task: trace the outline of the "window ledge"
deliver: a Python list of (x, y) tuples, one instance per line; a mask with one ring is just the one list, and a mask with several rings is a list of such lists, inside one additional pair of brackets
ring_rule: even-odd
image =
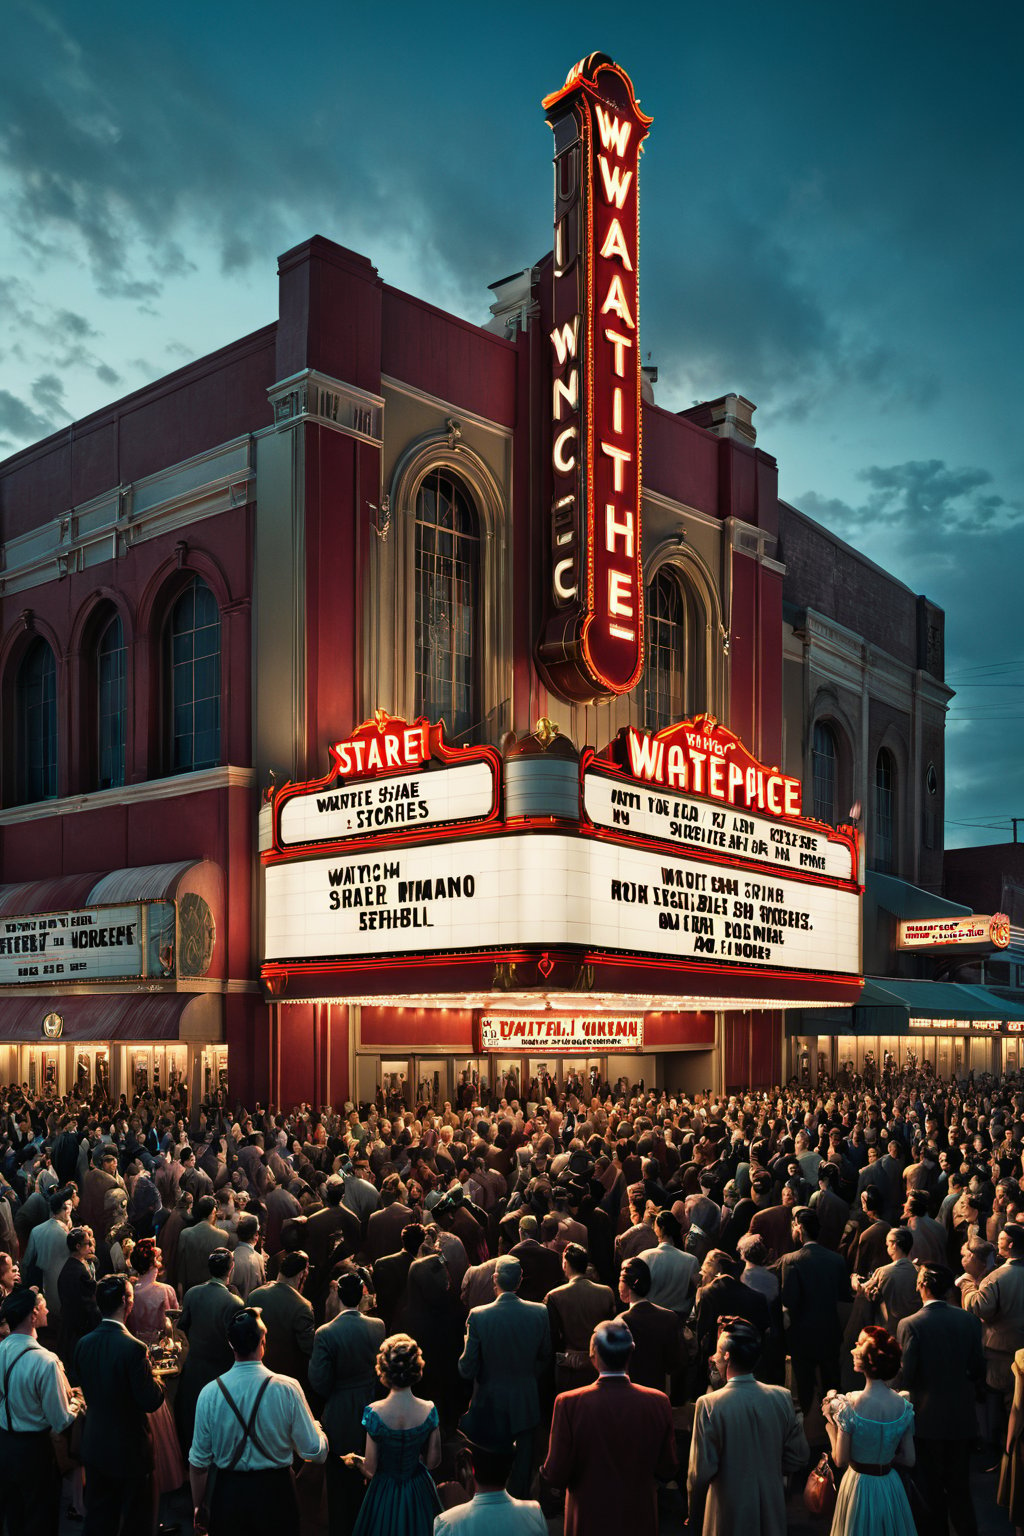
[(164, 800), (216, 790), (236, 788), (255, 789), (257, 784), (256, 769), (226, 765), (193, 773), (179, 774), (142, 783), (60, 798), (54, 798), (0, 810), (0, 826), (7, 826), (84, 811), (122, 805)]

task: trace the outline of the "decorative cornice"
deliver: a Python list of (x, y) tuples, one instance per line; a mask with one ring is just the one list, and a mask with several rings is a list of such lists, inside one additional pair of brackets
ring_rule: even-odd
[(238, 438), (130, 484), (117, 486), (0, 545), (0, 596), (10, 596), (123, 557), (132, 546), (245, 504), (254, 494), (255, 478), (250, 437)]
[(725, 520), (730, 546), (732, 550), (755, 560), (761, 565), (779, 575), (785, 575), (786, 565), (778, 559), (778, 536), (738, 518), (730, 517)]
[(307, 369), (275, 384), (268, 391), (277, 430), (286, 430), (304, 423), (315, 424), (379, 446), (383, 443), (383, 398), (315, 371)]

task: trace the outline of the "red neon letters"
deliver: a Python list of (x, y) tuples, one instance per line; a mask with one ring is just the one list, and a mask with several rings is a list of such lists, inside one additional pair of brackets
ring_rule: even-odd
[(638, 163), (650, 119), (639, 110), (628, 75), (603, 54), (592, 54), (571, 71), (564, 87), (543, 101), (555, 138), (555, 227), (553, 325), (550, 335), (552, 375), (552, 471), (550, 617), (538, 650), (538, 660), (553, 691), (569, 701), (587, 701), (629, 692), (642, 672), (644, 604), (640, 531), (641, 457), (641, 367), (638, 328)]

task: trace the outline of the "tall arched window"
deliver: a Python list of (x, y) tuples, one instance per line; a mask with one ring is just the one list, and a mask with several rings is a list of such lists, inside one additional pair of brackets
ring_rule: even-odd
[(215, 598), (205, 583), (196, 575), (178, 597), (171, 610), (166, 633), (167, 673), (170, 683), (169, 773), (196, 771), (215, 766), (220, 762), (220, 708), (221, 690), (220, 667), (221, 634), (220, 615)]
[(835, 733), (831, 726), (823, 722), (819, 722), (814, 725), (812, 748), (813, 810), (814, 819), (835, 826), (837, 822), (837, 743)]
[(889, 751), (883, 749), (878, 752), (875, 775), (874, 857), (873, 864), (877, 872), (891, 874), (894, 868), (896, 820), (895, 803), (896, 780), (894, 759)]
[(644, 722), (648, 729), (656, 731), (707, 708), (706, 683), (706, 664), (702, 616), (697, 601), (679, 573), (664, 565), (655, 576), (649, 589), (646, 621), (647, 659), (644, 681)]
[(453, 479), (438, 469), (427, 476), (417, 494), (415, 533), (415, 710), (433, 720), (444, 719), (449, 740), (468, 736), (479, 722), (475, 635), (480, 563), (480, 539), (477, 517), (466, 495)]
[(97, 727), (97, 787), (101, 789), (122, 786), (125, 780), (126, 700), (126, 652), (122, 623), (119, 615), (114, 614), (104, 626), (99, 636), (96, 649)]
[(57, 713), (55, 656), (47, 642), (40, 637), (34, 640), (25, 654), (18, 672), (16, 687), (17, 751), (17, 792), (20, 803), (28, 803), (57, 796)]

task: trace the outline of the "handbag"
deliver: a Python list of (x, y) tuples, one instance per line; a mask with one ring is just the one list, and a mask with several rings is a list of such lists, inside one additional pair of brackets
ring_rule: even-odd
[(836, 1505), (836, 1487), (832, 1469), (827, 1452), (822, 1454), (818, 1462), (807, 1478), (803, 1496), (805, 1506), (810, 1514), (831, 1519)]

